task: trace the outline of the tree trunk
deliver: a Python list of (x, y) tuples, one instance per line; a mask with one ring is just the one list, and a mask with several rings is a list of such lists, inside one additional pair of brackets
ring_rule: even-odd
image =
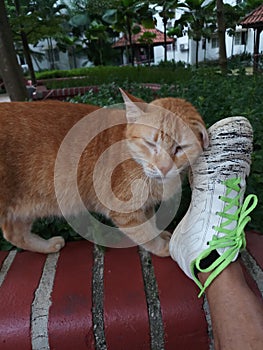
[(21, 68), (18, 63), (14, 46), (13, 41), (10, 25), (7, 18), (7, 15), (4, 1), (0, 1), (0, 60), (0, 73), (4, 82), (6, 90), (12, 102), (13, 101), (23, 101), (28, 99), (27, 91), (25, 85), (24, 79)]
[(37, 85), (37, 82), (33, 65), (31, 57), (30, 50), (26, 34), (22, 29), (20, 32), (20, 33), (22, 40), (23, 46), (23, 50), (25, 57), (26, 62), (28, 66), (29, 71), (31, 79), (33, 85)]
[(127, 17), (127, 25), (128, 39), (130, 46), (130, 51), (129, 60), (133, 67), (134, 65), (134, 46), (132, 40), (132, 30), (130, 21)]
[(224, 5), (223, 0), (216, 0), (217, 10), (217, 23), (218, 29), (219, 49), (219, 66), (220, 64), (221, 73), (225, 75), (227, 72), (227, 58), (226, 51), (225, 34), (225, 30), (224, 9)]
[[(21, 25), (20, 31), (20, 35), (22, 40), (23, 50), (25, 57), (26, 63), (27, 63), (31, 79), (33, 85), (36, 85), (37, 83), (35, 74), (31, 57), (30, 50), (26, 33), (25, 32), (23, 29), (23, 25)], [(15, 2), (16, 13), (18, 17), (20, 14), (20, 4), (19, 0), (15, 0)]]
[(258, 67), (259, 61), (259, 53), (260, 39), (260, 35), (262, 30), (261, 28), (257, 28), (256, 30), (255, 28), (256, 34), (256, 38), (254, 46), (254, 52), (253, 69), (253, 73), (257, 73), (259, 69)]
[(196, 40), (196, 49), (195, 54), (196, 58), (195, 56), (196, 62), (196, 67), (198, 70), (199, 64), (199, 56), (198, 58), (199, 54), (199, 40)]
[(54, 51), (53, 47), (52, 38), (50, 37), (48, 38), (47, 39), (48, 43), (48, 47), (50, 62), (50, 69), (53, 70), (55, 69), (55, 64)]
[[(168, 20), (166, 16), (167, 15), (164, 14), (163, 20), (164, 30), (164, 62), (167, 62), (167, 24)], [(164, 13), (165, 13), (165, 7), (163, 7), (163, 9)]]

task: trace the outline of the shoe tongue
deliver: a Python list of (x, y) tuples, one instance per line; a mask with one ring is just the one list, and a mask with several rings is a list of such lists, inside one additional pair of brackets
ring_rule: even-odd
[[(236, 191), (232, 189), (225, 187), (225, 193), (226, 194), (222, 195), (222, 188), (217, 192), (221, 193), (219, 196), (219, 201), (221, 201), (222, 211), (218, 215), (222, 216), (222, 221), (221, 219), (220, 227), (227, 232), (229, 232), (229, 237), (227, 233), (218, 231), (218, 237), (225, 237), (225, 240), (231, 240), (231, 234), (235, 232), (238, 224), (239, 212), (240, 205), (242, 204), (245, 190), (245, 180), (241, 178), (240, 187), (240, 191)], [(218, 248), (217, 251), (219, 255), (222, 255), (225, 251), (229, 249), (228, 247), (226, 248)], [(220, 186), (222, 185), (216, 185), (216, 188)], [(238, 254), (237, 252), (235, 259), (237, 258)], [(224, 200), (225, 197), (225, 202)]]
[[(234, 201), (237, 197), (239, 193), (235, 192), (237, 191), (231, 190), (227, 195), (228, 200), (233, 199), (233, 202), (229, 203), (225, 202), (224, 209), (224, 213), (227, 215), (229, 215), (229, 218), (222, 218), (222, 222), (221, 224), (225, 229), (229, 230), (233, 230), (236, 228), (237, 224), (237, 219), (238, 213), (237, 213), (239, 206), (238, 204), (239, 200)], [(238, 203), (236, 203), (234, 202), (238, 202)], [(232, 219), (230, 218), (233, 217)]]

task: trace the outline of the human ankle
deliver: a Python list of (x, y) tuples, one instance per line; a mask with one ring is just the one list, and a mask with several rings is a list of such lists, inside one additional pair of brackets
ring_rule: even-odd
[[(216, 282), (219, 280), (219, 283), (223, 283), (228, 286), (228, 281), (233, 288), (238, 286), (239, 288), (242, 286), (247, 286), (247, 285), (243, 272), (239, 259), (233, 262), (223, 270), (211, 284), (211, 286)], [(201, 283), (204, 284), (209, 276), (210, 276), (211, 272), (198, 272), (197, 276)]]
[(204, 284), (208, 277), (209, 277), (210, 273), (199, 272), (197, 276), (201, 283)]

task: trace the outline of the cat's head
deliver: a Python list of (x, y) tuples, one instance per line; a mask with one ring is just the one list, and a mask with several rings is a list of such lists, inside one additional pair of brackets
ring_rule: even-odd
[[(126, 137), (131, 154), (135, 161), (142, 165), (145, 174), (151, 178), (162, 181), (176, 177), (181, 171), (194, 162), (208, 144), (208, 139), (207, 132), (201, 117), (193, 107), (191, 117), (182, 115), (178, 116), (177, 113), (173, 113), (171, 109), (176, 111), (177, 107), (176, 105), (169, 106), (170, 110), (163, 108), (167, 101), (163, 101), (159, 105), (154, 103), (146, 104), (142, 101), (122, 91), (123, 97), (125, 102), (127, 123)], [(181, 111), (184, 103), (191, 106), (187, 101), (177, 99), (177, 102), (182, 104)], [(131, 98), (136, 101), (134, 103)], [(168, 101), (171, 102), (171, 97)]]

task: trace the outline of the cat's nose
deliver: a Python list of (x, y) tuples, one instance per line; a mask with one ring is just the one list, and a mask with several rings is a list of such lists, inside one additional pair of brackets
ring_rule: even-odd
[(165, 177), (169, 171), (170, 171), (172, 167), (172, 163), (170, 162), (168, 163), (163, 164), (158, 167), (163, 176)]
[(169, 172), (170, 168), (171, 167), (163, 167), (159, 168), (159, 169), (163, 175), (163, 176), (167, 176), (165, 175)]

